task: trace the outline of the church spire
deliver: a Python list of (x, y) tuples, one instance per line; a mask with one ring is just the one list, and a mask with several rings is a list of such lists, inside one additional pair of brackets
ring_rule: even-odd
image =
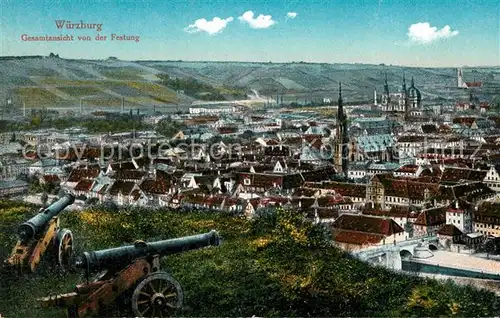
[(405, 73), (403, 73), (403, 80), (402, 85), (401, 92), (405, 97), (407, 93), (407, 89), (405, 77)]
[(341, 88), (341, 82), (339, 82), (339, 91), (338, 104), (337, 115), (337, 119), (339, 123), (343, 121), (344, 119), (343, 102)]
[(337, 121), (337, 136), (335, 144), (336, 144), (335, 164), (337, 172), (344, 173), (346, 177), (347, 175), (348, 152), (347, 145), (349, 140), (348, 138), (347, 117), (343, 110), (343, 106), (342, 91), (341, 82), (339, 82), (339, 96), (338, 100)]
[(387, 72), (385, 72), (384, 88), (384, 92), (388, 97), (389, 95), (389, 89), (387, 77)]
[(411, 81), (411, 87), (414, 87), (414, 79), (412, 76)]
[(342, 101), (342, 97), (341, 86), (341, 82), (339, 82), (339, 105)]

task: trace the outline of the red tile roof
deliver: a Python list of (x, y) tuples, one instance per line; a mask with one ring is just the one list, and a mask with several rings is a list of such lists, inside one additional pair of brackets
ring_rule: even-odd
[(78, 167), (72, 170), (69, 176), (67, 181), (70, 182), (78, 182), (84, 179), (92, 179), (96, 178), (99, 174), (101, 169), (97, 166), (91, 166), (87, 167), (83, 166), (82, 167)]
[(119, 181), (115, 181), (109, 190), (110, 195), (116, 195), (120, 193), (123, 195), (129, 195), (134, 187), (135, 183), (133, 182)]
[(43, 175), (43, 178), (45, 182), (56, 183), (60, 183), (61, 180), (60, 179), (57, 175), (51, 174), (53, 175)]
[(90, 191), (91, 188), (93, 183), (93, 180), (82, 180), (77, 183), (77, 184), (74, 188), (75, 191), (81, 191), (86, 192)]
[(411, 218), (416, 218), (417, 216), (417, 212), (410, 211), (409, 207), (405, 206), (403, 207), (393, 207), (389, 210), (370, 209), (366, 209), (361, 212), (365, 215), (382, 216), (389, 217), (393, 217), (404, 218), (402, 217)]
[(135, 170), (136, 168), (132, 161), (128, 161), (130, 162), (120, 162), (111, 164), (111, 166), (112, 170), (116, 171), (121, 170)]
[(343, 196), (352, 197), (366, 197), (366, 185), (360, 184), (350, 183), (346, 183), (330, 181), (326, 181), (322, 182), (306, 182), (303, 187), (314, 189), (332, 190), (339, 194)]
[(376, 244), (382, 241), (385, 236), (380, 234), (368, 233), (360, 232), (345, 230), (333, 230), (332, 232), (334, 240), (338, 242), (343, 243), (361, 245)]
[(394, 220), (363, 215), (342, 214), (331, 226), (336, 229), (376, 234), (388, 236), (398, 233), (404, 232), (404, 229), (395, 222)]
[(475, 181), (483, 181), (487, 174), (489, 170), (479, 170), (459, 168), (450, 167), (446, 167), (441, 177), (441, 182), (448, 182), (446, 183), (454, 182), (458, 182), (462, 180)]
[(415, 221), (414, 223), (415, 225), (432, 226), (436, 225), (443, 224), (446, 222), (446, 208), (435, 208), (423, 211), (422, 211)]
[(466, 82), (467, 87), (480, 87), (482, 86), (482, 82)]
[(416, 173), (418, 171), (419, 167), (420, 166), (414, 165), (406, 165), (399, 168), (400, 169), (395, 170), (395, 172), (410, 173)]
[(140, 197), (140, 191), (136, 189), (137, 190), (132, 191), (131, 195), (134, 201), (138, 200)]
[(118, 180), (141, 180), (146, 174), (146, 172), (144, 171), (137, 170), (133, 169), (135, 170), (118, 170), (115, 175), (115, 178)]
[(449, 236), (456, 236), (463, 235), (463, 232), (452, 224), (446, 224), (442, 227), (441, 227), (437, 234)]

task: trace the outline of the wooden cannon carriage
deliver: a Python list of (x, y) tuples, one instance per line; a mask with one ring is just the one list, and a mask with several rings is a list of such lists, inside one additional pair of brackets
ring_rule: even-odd
[(73, 249), (73, 236), (70, 230), (64, 229), (60, 229), (58, 214), (75, 201), (74, 195), (67, 194), (48, 207), (42, 210), (36, 215), (19, 226), (17, 233), (19, 238), (10, 256), (5, 262), (7, 266), (16, 268), (21, 272), (34, 272), (41, 260), (47, 250), (53, 253), (58, 265), (65, 267), (69, 265), (70, 259)]
[(220, 245), (220, 239), (216, 231), (212, 230), (208, 233), (166, 240), (148, 243), (138, 241), (131, 245), (86, 253), (75, 263), (76, 267), (85, 269), (87, 280), (90, 274), (100, 270), (105, 272), (92, 282), (76, 286), (73, 292), (39, 299), (43, 307), (62, 307), (67, 308), (69, 317), (83, 317), (91, 315), (97, 315), (104, 309), (115, 302), (119, 296), (131, 294), (131, 305), (134, 315), (138, 317), (169, 317), (182, 307), (183, 301), (183, 291), (181, 285), (170, 275), (160, 270), (160, 258), (164, 256), (210, 246), (216, 246)]

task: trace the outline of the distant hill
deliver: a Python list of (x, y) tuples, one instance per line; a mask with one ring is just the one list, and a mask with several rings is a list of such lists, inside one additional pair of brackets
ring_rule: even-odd
[[(159, 84), (159, 74), (166, 73), (171, 78), (194, 79), (202, 83), (217, 87), (235, 87), (247, 92), (275, 98), (276, 95), (285, 95), (284, 102), (299, 101), (336, 97), (339, 83), (341, 80), (346, 100), (357, 101), (372, 101), (374, 88), (381, 93), (383, 85), (383, 79), (386, 73), (392, 92), (400, 90), (403, 74), (405, 74), (408, 86), (412, 76), (426, 101), (443, 101), (467, 97), (467, 92), (456, 88), (456, 68), (421, 68), (383, 65), (306, 63), (196, 62), (170, 61), (123, 61), (113, 58), (102, 60), (79, 60), (50, 57), (30, 56), (28, 57), (0, 57), (0, 104), (10, 96), (18, 107), (23, 100), (28, 108), (44, 107), (67, 107), (79, 105), (81, 98), (86, 105), (120, 106), (123, 98), (127, 105), (163, 105), (191, 103), (196, 98), (180, 94), (168, 87)], [(464, 78), (469, 81), (482, 81), (485, 86), (476, 92), (481, 98), (490, 99), (496, 94), (500, 94), (500, 68), (466, 68), (464, 72)]]

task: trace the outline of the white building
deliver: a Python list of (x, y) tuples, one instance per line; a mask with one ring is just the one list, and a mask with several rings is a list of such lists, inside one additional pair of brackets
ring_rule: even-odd
[(471, 211), (471, 205), (461, 200), (456, 200), (450, 205), (446, 213), (446, 224), (450, 224), (456, 227), (464, 233), (470, 233), (473, 231), (472, 220), (473, 219)]
[(237, 108), (233, 107), (190, 107), (189, 110), (190, 114), (206, 114), (210, 115), (219, 114), (224, 114), (235, 113)]
[(496, 192), (500, 192), (500, 165), (492, 165), (486, 176), (483, 181), (486, 185)]

